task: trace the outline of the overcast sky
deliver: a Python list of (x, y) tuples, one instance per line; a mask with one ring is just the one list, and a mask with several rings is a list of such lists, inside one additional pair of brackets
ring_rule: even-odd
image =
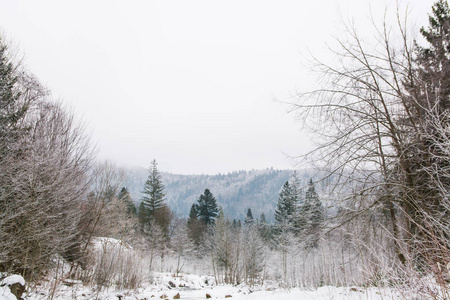
[[(354, 19), (360, 32), (368, 30), (368, 20), (371, 9), (374, 16), (382, 18), (386, 2), (378, 0), (252, 1), (239, 0), (122, 1), (0, 0), (0, 26), (4, 34), (21, 51), (26, 66), (52, 93), (53, 97), (67, 104), (77, 116), (87, 122), (87, 130), (98, 147), (98, 158), (112, 160), (121, 165), (148, 167), (152, 159), (156, 159), (162, 171), (184, 174), (212, 174), (242, 169), (261, 169), (269, 167), (280, 169), (293, 169), (292, 162), (288, 157), (301, 154), (311, 147), (310, 136), (301, 130), (301, 125), (292, 114), (287, 114), (288, 108), (275, 100), (288, 100), (295, 91), (307, 91), (315, 80), (304, 64), (311, 53), (319, 57), (327, 57), (326, 43), (344, 32), (343, 20)], [(429, 0), (408, 1), (411, 12), (410, 20), (417, 25), (425, 25), (433, 2)], [(389, 10), (396, 9), (390, 0)]]

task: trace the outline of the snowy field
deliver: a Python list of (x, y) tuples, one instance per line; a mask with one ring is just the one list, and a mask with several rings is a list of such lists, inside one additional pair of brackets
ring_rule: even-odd
[[(321, 287), (316, 290), (288, 289), (282, 289), (268, 286), (251, 288), (244, 286), (232, 286), (226, 285), (214, 286), (212, 277), (192, 275), (182, 275), (175, 277), (166, 273), (155, 273), (153, 279), (152, 284), (145, 288), (141, 288), (135, 291), (125, 290), (127, 291), (116, 290), (112, 288), (98, 291), (85, 287), (80, 284), (76, 284), (70, 287), (63, 284), (55, 291), (53, 299), (120, 299), (125, 300), (148, 299), (177, 299), (175, 297), (178, 293), (181, 299), (187, 299), (191, 300), (206, 299), (208, 294), (214, 299), (275, 300), (308, 300), (331, 299), (335, 300), (348, 299), (352, 300), (367, 299), (371, 300), (402, 299), (387, 290), (382, 290), (375, 288), (365, 289), (354, 287), (335, 287), (329, 286)], [(23, 299), (48, 299), (51, 295), (45, 287), (30, 294), (25, 294)]]

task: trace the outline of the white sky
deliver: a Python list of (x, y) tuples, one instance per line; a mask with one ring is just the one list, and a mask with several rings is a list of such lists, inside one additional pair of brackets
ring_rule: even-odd
[[(293, 115), (286, 113), (287, 108), (273, 99), (285, 100), (297, 90), (307, 90), (313, 82), (312, 76), (304, 66), (304, 59), (310, 52), (319, 57), (329, 56), (325, 43), (343, 32), (342, 19), (354, 18), (361, 32), (365, 32), (371, 8), (375, 17), (381, 18), (386, 2), (362, 0), (266, 1), (262, 0), (144, 1), (80, 0), (76, 1), (46, 0), (35, 1), (0, 0), (0, 27), (4, 33), (23, 54), (25, 64), (52, 93), (53, 97), (60, 99), (87, 123), (88, 130), (99, 149), (99, 158), (111, 160), (123, 165), (148, 167), (152, 159), (156, 159), (162, 171), (185, 174), (212, 174), (242, 169), (260, 169), (270, 167), (281, 169), (292, 168), (291, 161), (285, 155), (297, 156), (310, 147), (309, 138)], [(425, 25), (434, 0), (415, 0), (408, 3), (411, 9), (411, 21), (419, 25)], [(396, 8), (390, 0), (390, 10)]]

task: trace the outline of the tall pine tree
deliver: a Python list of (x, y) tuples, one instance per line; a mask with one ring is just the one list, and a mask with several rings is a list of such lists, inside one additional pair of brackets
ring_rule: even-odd
[(250, 226), (254, 224), (254, 220), (251, 209), (249, 208), (248, 208), (244, 222), (244, 223), (246, 226)]
[(118, 199), (122, 201), (126, 204), (127, 209), (127, 213), (130, 215), (136, 215), (137, 213), (136, 207), (132, 200), (132, 199), (127, 188), (123, 186), (118, 195)]
[(206, 225), (213, 225), (215, 222), (215, 218), (216, 218), (219, 211), (216, 201), (216, 200), (213, 195), (209, 190), (210, 189), (205, 189), (204, 193), (199, 197), (198, 202), (196, 205), (196, 209), (198, 214), (198, 218)]
[(319, 227), (322, 223), (324, 219), (324, 210), (321, 202), (315, 189), (314, 183), (311, 178), (308, 184), (308, 188), (305, 194), (305, 199), (303, 205), (301, 206), (299, 214), (300, 214), (301, 226), (303, 230), (315, 229)]
[(192, 204), (189, 214), (188, 220), (187, 222), (187, 226), (190, 227), (190, 225), (194, 224), (194, 223), (198, 222), (198, 213), (195, 204)]
[(301, 205), (303, 201), (302, 196), (302, 191), (300, 179), (298, 175), (297, 171), (294, 171), (290, 179), (290, 183), (292, 196), (296, 209)]
[(188, 234), (189, 236), (196, 246), (198, 246), (200, 242), (204, 229), (204, 225), (198, 218), (198, 212), (196, 206), (196, 204), (192, 204), (189, 214), (189, 215), (187, 223)]
[(153, 160), (149, 169), (149, 175), (145, 183), (144, 187), (142, 201), (139, 207), (139, 213), (138, 213), (141, 224), (146, 224), (153, 220), (158, 209), (162, 208), (164, 204), (165, 197), (164, 186), (162, 181), (162, 177), (158, 170), (156, 160)]
[(296, 209), (295, 205), (295, 201), (292, 195), (292, 190), (290, 185), (288, 181), (286, 181), (279, 195), (278, 201), (275, 213), (275, 220), (278, 225), (283, 224), (288, 224), (292, 223), (292, 218), (294, 215)]

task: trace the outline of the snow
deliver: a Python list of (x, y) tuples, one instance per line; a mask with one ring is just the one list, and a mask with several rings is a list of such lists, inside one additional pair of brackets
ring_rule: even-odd
[(1, 281), (0, 286), (4, 286), (5, 285), (9, 286), (15, 284), (15, 283), (19, 283), (23, 286), (25, 286), (25, 281), (23, 277), (19, 275), (11, 275), (5, 278)]
[[(74, 299), (85, 300), (94, 298), (101, 299), (117, 300), (120, 294), (122, 300), (151, 299), (171, 299), (179, 293), (181, 299), (195, 300), (206, 299), (206, 294), (210, 294), (213, 299), (250, 300), (321, 300), (325, 299), (342, 300), (363, 300), (402, 299), (392, 291), (384, 289), (375, 288), (341, 287), (326, 286), (313, 290), (308, 290), (297, 288), (289, 289), (285, 289), (261, 286), (257, 287), (249, 287), (245, 285), (234, 286), (230, 285), (214, 285), (214, 277), (183, 274), (177, 277), (169, 273), (154, 273), (152, 277), (152, 281), (147, 283), (145, 286), (134, 291), (130, 290), (120, 290), (112, 288), (100, 290), (93, 287), (88, 287), (84, 286), (80, 283), (70, 287), (61, 285), (56, 292), (53, 298), (57, 300)], [(27, 295), (26, 299), (31, 300), (43, 300), (49, 297), (48, 291), (40, 290)], [(177, 287), (170, 287), (169, 282), (170, 282)], [(227, 296), (231, 296), (231, 298), (224, 298)]]
[(106, 237), (94, 237), (92, 240), (92, 245), (95, 251), (101, 251), (105, 249), (107, 250), (120, 249), (121, 251), (126, 250), (130, 250), (133, 248), (125, 242), (117, 239)]
[(0, 286), (0, 299), (5, 300), (17, 300), (15, 296), (11, 293), (9, 287), (7, 286)]

